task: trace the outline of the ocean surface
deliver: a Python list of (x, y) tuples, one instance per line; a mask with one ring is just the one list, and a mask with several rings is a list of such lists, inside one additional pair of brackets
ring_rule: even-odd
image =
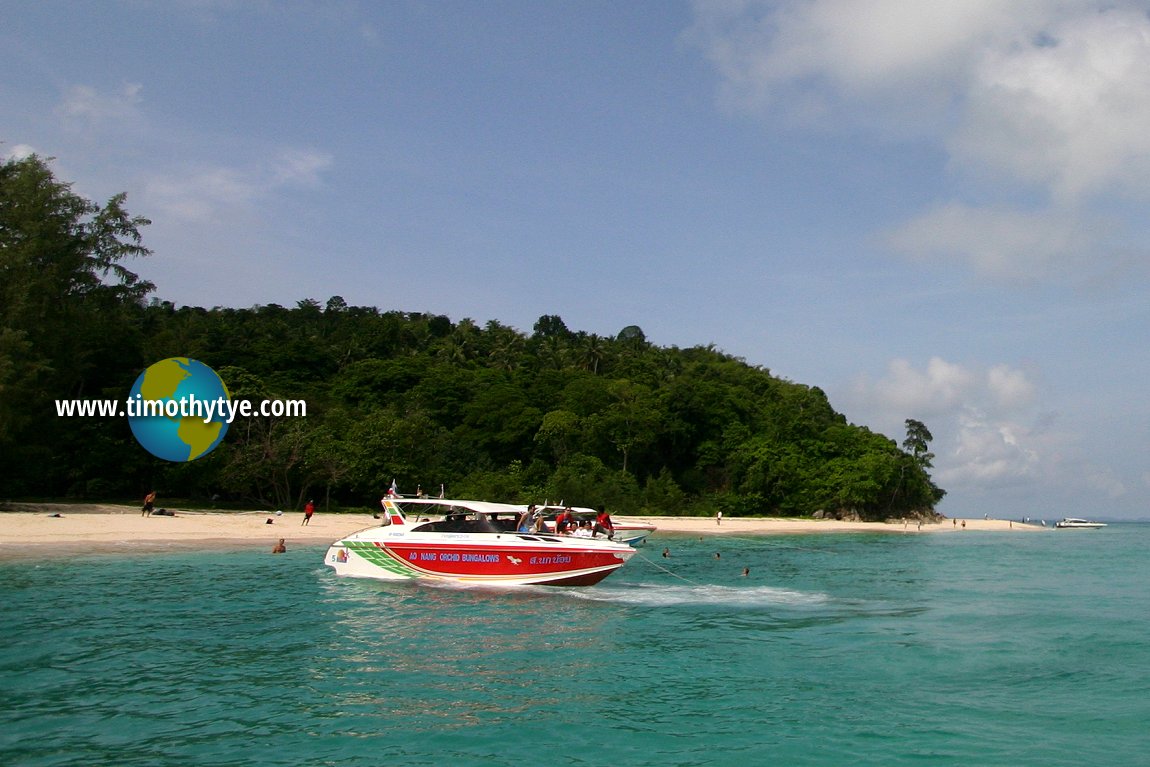
[(322, 563), (323, 547), (297, 548), (276, 557), (264, 549), (29, 557), (1, 562), (0, 763), (8, 767), (62, 765), (614, 765), (1146, 765), (1150, 754), (1150, 525), (1114, 524), (1102, 530), (926, 535), (850, 534), (718, 539), (656, 534), (623, 569), (596, 587), (491, 589), (383, 583), (336, 578)]

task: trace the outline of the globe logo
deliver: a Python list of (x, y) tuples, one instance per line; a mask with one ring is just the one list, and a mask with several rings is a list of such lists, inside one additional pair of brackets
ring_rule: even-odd
[(221, 442), (228, 429), (228, 410), (224, 405), (231, 400), (226, 387), (216, 371), (201, 362), (190, 358), (172, 357), (153, 364), (140, 374), (130, 392), (128, 412), (129, 425), (138, 443), (156, 457), (173, 462), (187, 462), (207, 454)]

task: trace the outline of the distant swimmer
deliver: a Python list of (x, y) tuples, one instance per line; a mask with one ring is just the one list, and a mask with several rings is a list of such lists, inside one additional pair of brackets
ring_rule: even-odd
[(668, 558), (670, 557), (670, 553), (669, 548), (664, 548), (663, 552), (662, 553), (663, 558)]
[(749, 567), (744, 567), (742, 574), (745, 577), (749, 576)]
[(274, 554), (282, 553), (286, 553), (286, 547), (284, 538), (280, 538), (277, 544), (273, 547), (272, 552)]

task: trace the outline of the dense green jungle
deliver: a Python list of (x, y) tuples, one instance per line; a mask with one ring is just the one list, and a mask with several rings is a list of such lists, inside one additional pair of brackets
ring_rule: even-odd
[[(903, 443), (847, 422), (819, 388), (788, 381), (710, 346), (683, 348), (651, 345), (638, 325), (622, 328), (614, 338), (570, 329), (558, 315), (542, 315), (528, 334), (501, 323), (347, 304), (341, 297), (239, 308), (174, 306), (128, 268), (133, 259), (152, 256), (140, 236), (149, 220), (128, 214), (122, 193), (101, 206), (81, 197), (54, 175), (49, 161), (34, 155), (0, 163), (0, 499), (47, 498), (135, 500), (154, 487), (162, 498), (249, 508), (297, 508), (310, 497), (331, 509), (372, 507), (394, 479), (400, 491), (517, 502), (562, 501), (632, 514), (833, 515), (875, 519), (929, 513), (945, 493), (931, 481), (930, 433), (923, 423), (909, 418)], [(238, 418), (218, 448), (194, 462), (170, 463), (153, 457), (136, 442), (125, 418), (58, 417), (54, 401), (73, 398), (124, 399), (144, 368), (169, 356), (197, 358), (219, 373), (234, 398), (306, 400), (307, 416)]]

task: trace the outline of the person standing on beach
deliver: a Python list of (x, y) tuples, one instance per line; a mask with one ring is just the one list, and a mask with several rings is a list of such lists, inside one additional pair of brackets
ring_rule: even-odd
[(721, 525), (723, 514), (721, 510), (717, 512), (716, 517), (716, 521), (717, 525)]
[(153, 511), (156, 498), (156, 491), (153, 490), (145, 496), (142, 511), (142, 516), (150, 516)]
[(309, 500), (305, 506), (304, 513), (304, 518), (301, 525), (308, 525), (315, 511), (314, 500)]

